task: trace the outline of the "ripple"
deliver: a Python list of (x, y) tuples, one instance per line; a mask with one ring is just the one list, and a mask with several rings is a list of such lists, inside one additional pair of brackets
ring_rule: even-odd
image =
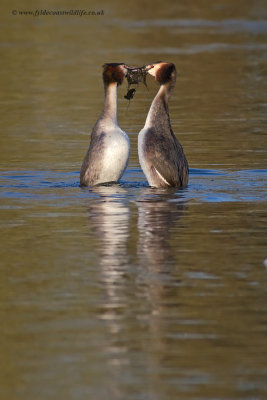
[(125, 28), (133, 28), (131, 29), (158, 27), (175, 28), (179, 28), (182, 30), (206, 30), (208, 29), (215, 33), (226, 33), (230, 34), (239, 32), (244, 33), (248, 32), (256, 34), (262, 33), (266, 33), (267, 29), (266, 21), (264, 20), (231, 19), (227, 19), (218, 21), (214, 20), (196, 19), (152, 19), (136, 20), (130, 21), (119, 19), (114, 19), (113, 23), (119, 24)]
[(134, 47), (121, 48), (114, 52), (128, 54), (127, 53), (140, 55), (155, 54), (178, 55), (192, 55), (202, 53), (211, 53), (221, 51), (231, 51), (229, 50), (242, 51), (246, 50), (249, 51), (267, 51), (267, 44), (261, 43), (244, 43), (240, 44), (226, 43), (218, 43), (214, 43), (202, 44), (197, 44), (185, 47), (148, 47), (144, 48)]
[(0, 178), (0, 197), (20, 200), (27, 199), (32, 199), (71, 198), (76, 200), (81, 197), (90, 197), (95, 199), (112, 198), (117, 201), (141, 201), (139, 196), (146, 201), (162, 201), (167, 192), (168, 201), (175, 202), (192, 200), (204, 202), (261, 201), (266, 201), (266, 195), (267, 170), (261, 169), (252, 170), (230, 171), (221, 170), (190, 168), (190, 178), (188, 187), (182, 190), (173, 188), (171, 190), (150, 188), (141, 170), (142, 169), (129, 168), (119, 184), (100, 186), (98, 188), (81, 188), (79, 182), (79, 171), (64, 172), (42, 171), (6, 171), (1, 173)]

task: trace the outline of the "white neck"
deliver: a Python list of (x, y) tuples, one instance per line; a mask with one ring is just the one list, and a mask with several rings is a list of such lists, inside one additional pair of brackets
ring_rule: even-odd
[(105, 98), (104, 107), (103, 111), (101, 115), (101, 119), (107, 119), (116, 124), (117, 124), (117, 83), (112, 83), (106, 86), (105, 87)]

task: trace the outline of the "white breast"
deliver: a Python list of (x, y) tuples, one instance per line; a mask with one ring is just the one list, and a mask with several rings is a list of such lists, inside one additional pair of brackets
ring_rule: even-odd
[(99, 155), (103, 157), (102, 162), (102, 170), (99, 177), (99, 182), (105, 182), (118, 181), (121, 177), (124, 171), (127, 166), (130, 150), (130, 142), (127, 134), (118, 127), (114, 127), (110, 129), (106, 129), (104, 141), (105, 142), (103, 155)]

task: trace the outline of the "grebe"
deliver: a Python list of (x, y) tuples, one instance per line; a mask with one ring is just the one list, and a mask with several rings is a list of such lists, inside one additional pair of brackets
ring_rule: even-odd
[(117, 86), (121, 84), (128, 71), (122, 63), (109, 63), (103, 65), (103, 77), (105, 96), (104, 108), (92, 131), (90, 145), (82, 164), (80, 174), (80, 184), (83, 186), (92, 186), (103, 183), (114, 182), (118, 182), (127, 166), (130, 150), (130, 142), (127, 134), (118, 127), (117, 116)]
[(146, 119), (145, 126), (140, 132), (138, 138), (138, 151), (140, 164), (150, 186), (159, 188), (166, 187), (185, 187), (188, 182), (188, 164), (182, 147), (173, 132), (171, 126), (168, 108), (168, 101), (176, 83), (176, 69), (174, 63), (166, 63), (161, 62), (147, 66), (148, 73), (154, 77), (156, 81), (160, 84), (160, 88), (152, 103)]

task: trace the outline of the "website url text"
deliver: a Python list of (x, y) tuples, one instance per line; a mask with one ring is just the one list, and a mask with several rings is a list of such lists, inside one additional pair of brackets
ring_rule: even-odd
[(15, 16), (32, 16), (36, 17), (41, 16), (51, 16), (49, 15), (58, 16), (81, 16), (79, 17), (86, 16), (103, 16), (104, 14), (104, 10), (93, 11), (83, 10), (85, 9), (79, 10), (80, 9), (74, 10), (53, 10), (41, 9), (37, 9), (33, 11), (17, 10), (15, 9), (11, 11), (11, 14)]

